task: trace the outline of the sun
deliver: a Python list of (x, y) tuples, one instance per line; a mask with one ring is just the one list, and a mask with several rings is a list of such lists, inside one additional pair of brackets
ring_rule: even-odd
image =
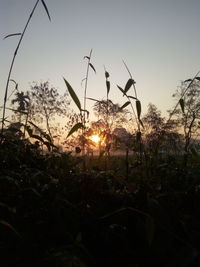
[(95, 143), (99, 143), (100, 139), (101, 138), (97, 135), (94, 135), (89, 138)]

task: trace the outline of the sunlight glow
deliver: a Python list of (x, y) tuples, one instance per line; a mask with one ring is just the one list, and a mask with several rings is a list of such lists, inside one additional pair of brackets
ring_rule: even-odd
[(94, 135), (90, 137), (91, 140), (96, 143), (99, 143), (100, 139), (101, 138), (97, 135)]

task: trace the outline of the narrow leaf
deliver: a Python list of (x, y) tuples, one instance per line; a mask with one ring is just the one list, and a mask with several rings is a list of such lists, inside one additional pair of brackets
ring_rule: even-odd
[(75, 92), (72, 88), (70, 84), (64, 79), (66, 78), (63, 78), (68, 89), (70, 95), (80, 111), (81, 111), (81, 104)]
[(132, 102), (128, 101), (120, 107), (120, 110), (124, 109), (126, 107)]
[(137, 98), (129, 95), (127, 97), (132, 99), (137, 100)]
[(125, 94), (125, 93), (123, 89), (119, 86), (117, 84), (118, 89), (123, 93), (123, 97)]
[(32, 138), (39, 140), (40, 142), (44, 143), (44, 140), (42, 139), (43, 138), (37, 135), (32, 134), (31, 137)]
[(129, 79), (126, 84), (126, 85), (124, 90), (126, 94), (127, 92), (134, 83), (135, 85), (135, 81), (133, 79)]
[(94, 67), (90, 62), (89, 65), (94, 71), (96, 74), (96, 71)]
[(140, 120), (141, 110), (141, 102), (138, 100), (136, 100), (136, 107), (138, 119)]
[(181, 98), (179, 101), (179, 103), (181, 107), (182, 112), (184, 113), (184, 99)]
[(21, 33), (13, 33), (15, 34), (10, 34), (4, 37), (5, 40), (6, 38), (14, 36), (21, 35)]
[(139, 119), (139, 122), (144, 129), (144, 125), (141, 119)]
[(51, 18), (47, 7), (44, 1), (45, 0), (41, 0), (42, 3), (45, 9), (49, 19), (51, 22)]
[(101, 103), (102, 102), (96, 99), (91, 98), (87, 98), (87, 99), (97, 102)]
[(108, 95), (110, 91), (110, 82), (108, 81), (106, 81), (107, 93)]
[(183, 82), (191, 82), (192, 80), (193, 79), (188, 79)]
[(84, 125), (82, 123), (78, 123), (74, 125), (69, 132), (67, 136), (68, 137), (78, 130), (78, 129), (83, 128), (84, 128)]
[(106, 70), (105, 73), (106, 80), (108, 78), (109, 78), (110, 75), (109, 74)]
[(86, 56), (84, 56), (84, 60), (85, 58), (89, 60), (90, 60), (90, 57)]
[(200, 77), (195, 77), (196, 80), (200, 81)]

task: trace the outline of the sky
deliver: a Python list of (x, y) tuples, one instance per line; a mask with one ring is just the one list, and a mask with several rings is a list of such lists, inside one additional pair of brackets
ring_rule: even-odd
[[(129, 77), (122, 60), (126, 62), (136, 83), (137, 94), (142, 104), (143, 115), (147, 110), (148, 104), (153, 102), (164, 115), (175, 103), (171, 95), (175, 92), (181, 81), (193, 77), (200, 69), (200, 0), (194, 0), (97, 0), (45, 0), (51, 17), (51, 23), (40, 1), (29, 25), (16, 59), (11, 78), (18, 82), (20, 90), (25, 91), (29, 89), (33, 81), (38, 82), (49, 81), (50, 85), (55, 86), (62, 95), (66, 89), (62, 76), (68, 81), (81, 99), (84, 91), (80, 81), (85, 78), (87, 63), (83, 58), (93, 49), (91, 61), (97, 71), (96, 75), (91, 69), (89, 75), (87, 96), (92, 98), (101, 99), (105, 98), (106, 94), (104, 71), (104, 65), (110, 74), (111, 89), (110, 96), (111, 100), (122, 105), (126, 101), (122, 96), (116, 85), (124, 87)], [(0, 0), (0, 100), (2, 104), (9, 68), (19, 36), (12, 37), (2, 40), (6, 35), (22, 31), (36, 0)], [(91, 111), (93, 102), (87, 101), (87, 109)], [(9, 92), (14, 88), (10, 83)], [(78, 109), (72, 104), (74, 111)]]

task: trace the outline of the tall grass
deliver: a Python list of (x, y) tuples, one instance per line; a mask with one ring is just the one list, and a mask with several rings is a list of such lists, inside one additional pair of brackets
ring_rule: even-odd
[[(44, 1), (45, 0), (37, 0), (31, 12), (23, 30), (22, 33), (15, 33), (7, 35), (4, 39), (14, 36), (20, 36), (20, 38), (16, 48), (13, 56), (8, 74), (5, 91), (3, 107), (2, 125), (1, 130), (1, 136), (3, 133), (5, 121), (6, 112), (7, 94), (8, 96), (9, 83), (11, 80), (11, 76), (13, 68), (18, 51), (22, 42), (24, 36), (27, 30), (29, 24), (34, 13), (39, 2), (41, 1), (42, 4), (48, 16), (49, 20), (51, 20), (48, 9)], [(2, 143), (2, 139), (1, 137), (1, 141)]]

